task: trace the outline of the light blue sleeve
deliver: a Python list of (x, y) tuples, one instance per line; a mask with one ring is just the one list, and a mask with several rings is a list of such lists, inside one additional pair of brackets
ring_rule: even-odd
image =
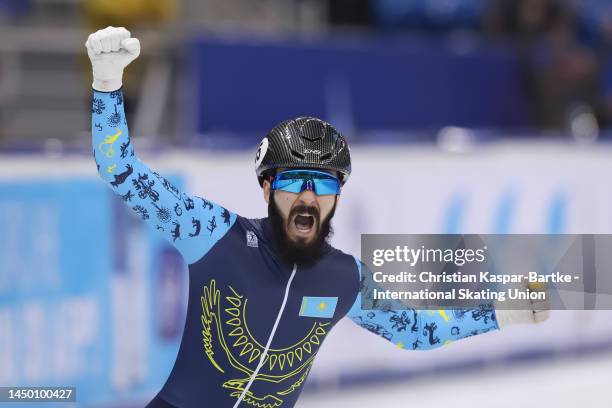
[[(395, 310), (387, 308), (380, 310), (361, 310), (361, 292), (359, 292), (354, 303), (347, 316), (358, 325), (386, 339), (402, 349), (425, 350), (436, 348), (457, 340), (499, 329), (496, 320), (494, 308), (486, 305), (475, 309), (430, 310), (400, 309)], [(358, 270), (361, 278), (362, 262), (356, 259)]]
[(92, 135), (93, 153), (100, 176), (117, 195), (144, 221), (176, 247), (183, 256), (188, 264), (194, 263), (207, 253), (214, 244), (226, 234), (236, 220), (237, 216), (214, 202), (182, 192), (161, 175), (152, 170), (139, 160), (135, 153), (129, 134), (125, 116), (122, 90), (111, 92), (100, 92), (94, 90), (92, 104)]

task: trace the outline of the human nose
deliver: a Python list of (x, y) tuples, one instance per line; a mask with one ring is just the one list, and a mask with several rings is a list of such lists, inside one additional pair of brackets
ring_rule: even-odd
[(300, 193), (300, 194), (298, 198), (304, 205), (309, 206), (316, 206), (316, 194), (311, 190), (305, 190)]

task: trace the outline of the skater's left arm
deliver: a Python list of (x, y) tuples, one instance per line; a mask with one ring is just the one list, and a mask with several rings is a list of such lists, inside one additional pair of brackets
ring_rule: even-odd
[[(382, 337), (403, 349), (422, 350), (434, 349), (458, 340), (506, 327), (511, 324), (528, 323), (536, 323), (546, 320), (548, 316), (548, 302), (532, 304), (524, 310), (496, 310), (492, 304), (482, 304), (478, 308), (443, 310), (420, 310), (405, 308), (374, 310), (363, 310), (361, 303), (361, 292), (359, 292), (352, 307), (347, 315), (350, 319), (360, 326)], [(356, 258), (358, 272), (361, 279), (361, 270), (364, 264)]]

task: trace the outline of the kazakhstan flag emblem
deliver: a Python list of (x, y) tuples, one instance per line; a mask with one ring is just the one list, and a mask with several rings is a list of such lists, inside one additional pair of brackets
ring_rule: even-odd
[(304, 296), (301, 304), (299, 316), (326, 318), (332, 318), (334, 314), (338, 299), (337, 297), (316, 297)]

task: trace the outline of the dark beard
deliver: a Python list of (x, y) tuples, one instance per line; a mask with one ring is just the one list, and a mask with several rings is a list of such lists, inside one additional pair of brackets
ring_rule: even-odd
[[(296, 264), (303, 267), (312, 267), (322, 256), (327, 240), (333, 236), (333, 229), (331, 225), (331, 220), (334, 216), (337, 199), (330, 213), (323, 221), (318, 229), (318, 233), (316, 239), (312, 242), (308, 244), (299, 244), (292, 241), (287, 237), (284, 220), (274, 200), (274, 191), (271, 191), (268, 206), (268, 216), (271, 222), (272, 230), (281, 258), (286, 262), (290, 264)], [(302, 209), (315, 216), (315, 225), (318, 225), (319, 219), (319, 215), (317, 211), (310, 208), (300, 207), (295, 207), (289, 215), (288, 219), (291, 219), (293, 213)]]

